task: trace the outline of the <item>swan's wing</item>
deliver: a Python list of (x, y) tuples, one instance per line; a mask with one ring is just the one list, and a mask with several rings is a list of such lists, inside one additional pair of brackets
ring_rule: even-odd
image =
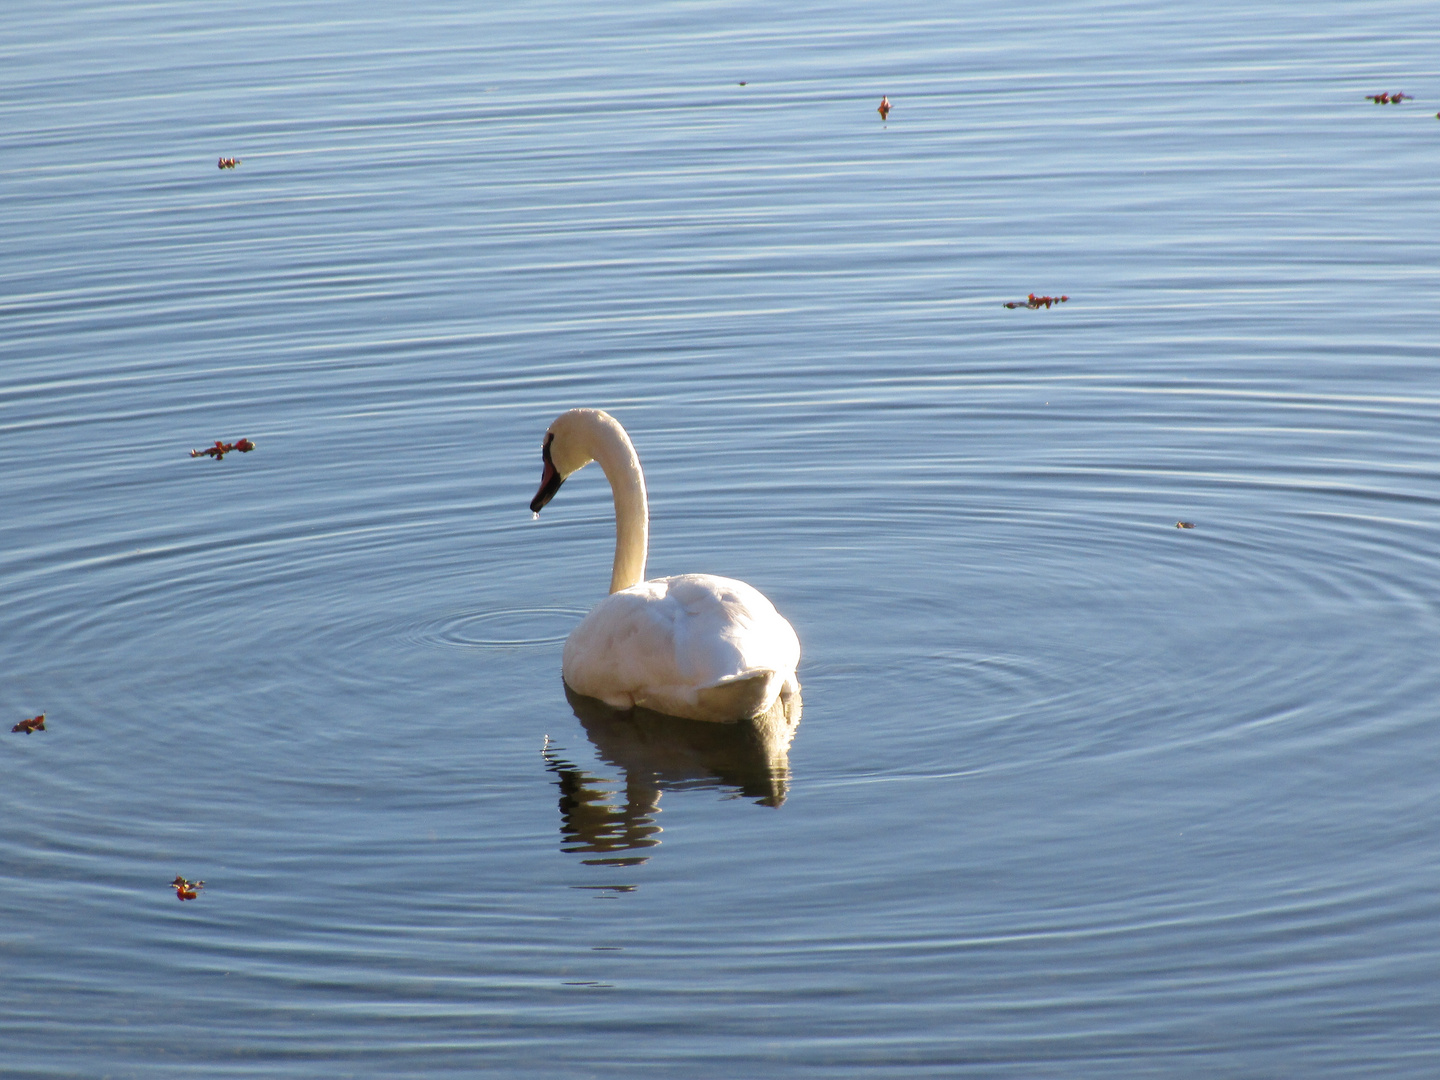
[(684, 612), (674, 620), (676, 664), (693, 687), (709, 686), (764, 671), (778, 674), (782, 680), (794, 673), (799, 659), (799, 643), (793, 629), (762, 593), (742, 581), (708, 575), (685, 575), (668, 579), (668, 598)]
[[(688, 575), (646, 582), (608, 596), (589, 613), (567, 639), (563, 662), (563, 676), (573, 690), (622, 708), (638, 704), (675, 715), (714, 719), (713, 713), (731, 711), (730, 697), (742, 702), (754, 697), (767, 707), (785, 683), (793, 684), (800, 646), (793, 630), (761, 593), (742, 582), (705, 575)], [(748, 679), (754, 684), (723, 695), (704, 693), (707, 689)]]
[(675, 667), (675, 618), (683, 613), (676, 604), (667, 601), (664, 589), (647, 582), (607, 596), (576, 626), (566, 641), (562, 667), (565, 680), (573, 690), (625, 709), (635, 704), (635, 690), (648, 686), (676, 684), (679, 680)]

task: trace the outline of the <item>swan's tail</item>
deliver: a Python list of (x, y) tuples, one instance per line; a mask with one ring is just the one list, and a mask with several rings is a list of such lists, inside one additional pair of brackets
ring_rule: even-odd
[(766, 712), (772, 707), (785, 682), (778, 673), (770, 670), (759, 670), (731, 678), (712, 686), (700, 689), (696, 693), (697, 704), (704, 717), (725, 721), (753, 718)]

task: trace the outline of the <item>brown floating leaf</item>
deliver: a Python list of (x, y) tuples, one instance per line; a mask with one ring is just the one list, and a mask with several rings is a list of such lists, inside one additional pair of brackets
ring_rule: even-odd
[(246, 438), (242, 438), (233, 443), (228, 443), (217, 440), (213, 446), (200, 450), (191, 450), (189, 456), (193, 458), (201, 456), (211, 456), (217, 461), (222, 459), (226, 453), (237, 451), (243, 453), (247, 453), (255, 448), (255, 444)]
[(1025, 302), (1006, 302), (1003, 306), (1008, 309), (1026, 308), (1034, 311), (1042, 307), (1048, 309), (1054, 304), (1067, 302), (1070, 297), (1062, 295), (1058, 297), (1048, 296), (1041, 296), (1031, 293)]
[(18, 733), (22, 732), (26, 734), (36, 731), (42, 731), (46, 730), (45, 721), (45, 714), (43, 713), (35, 717), (21, 721), (12, 727), (12, 733)]
[(1179, 529), (1192, 529), (1196, 527), (1194, 522), (1178, 521), (1175, 527)]
[(233, 157), (220, 157), (218, 161), (218, 168), (223, 170), (226, 169), (234, 169), (240, 163), (240, 159)]
[(891, 109), (891, 105), (888, 101), (888, 96), (882, 96), (882, 100), (877, 110), (882, 118), (882, 120), (886, 120)]
[(178, 874), (169, 885), (176, 890), (177, 899), (182, 901), (196, 899), (199, 890), (203, 889), (205, 884), (204, 880), (191, 882)]
[(1398, 104), (1405, 100), (1414, 100), (1413, 96), (1402, 93), (1381, 93), (1373, 95), (1366, 95), (1366, 98), (1377, 104)]

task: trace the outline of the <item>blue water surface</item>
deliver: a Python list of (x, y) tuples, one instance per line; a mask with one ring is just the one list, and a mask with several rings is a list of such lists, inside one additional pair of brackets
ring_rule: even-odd
[[(585, 1), (520, 5), (14, 0), (0, 17), (0, 1076), (28, 1077), (1432, 1077), (1440, 1067), (1440, 840), (1440, 388), (1439, 25), (1428, 3), (1108, 0), (1033, 5)], [(558, 674), (563, 639), (608, 583), (614, 516), (598, 469), (576, 475), (536, 523), (529, 515), (545, 426), (573, 405), (607, 408), (631, 431), (650, 485), (652, 575), (705, 571), (749, 580), (792, 621), (802, 641), (803, 716), (786, 753), (744, 734), (573, 708)], [(214, 461), (188, 451), (243, 436), (257, 449)], [(166, 888), (176, 874), (207, 883), (190, 903)], [(1046, 309), (1006, 308), (1031, 293), (1069, 298)], [(43, 710), (45, 732), (8, 730)]]

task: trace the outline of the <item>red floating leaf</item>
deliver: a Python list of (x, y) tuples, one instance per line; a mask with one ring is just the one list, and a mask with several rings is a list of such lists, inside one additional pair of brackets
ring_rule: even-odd
[(888, 101), (888, 96), (882, 96), (882, 101), (877, 110), (884, 121), (888, 118), (888, 114), (891, 109), (891, 105)]
[(1050, 296), (1041, 296), (1031, 293), (1024, 302), (1006, 302), (1002, 305), (1011, 310), (1023, 307), (1033, 310), (1041, 308), (1049, 309), (1053, 304), (1067, 302), (1070, 297), (1063, 295), (1058, 297)]
[(204, 888), (205, 881), (196, 881), (192, 882), (179, 875), (168, 886), (176, 890), (177, 899), (182, 901), (196, 899), (199, 891)]
[(255, 448), (255, 444), (250, 440), (243, 438), (234, 443), (228, 443), (217, 440), (213, 446), (200, 450), (191, 450), (189, 456), (193, 458), (203, 456), (210, 456), (217, 460), (223, 459), (224, 455), (232, 451), (247, 453)]
[(29, 719), (23, 720), (12, 727), (12, 733), (23, 733), (27, 734), (37, 731), (42, 731), (46, 730), (45, 721), (45, 714), (43, 713)]

